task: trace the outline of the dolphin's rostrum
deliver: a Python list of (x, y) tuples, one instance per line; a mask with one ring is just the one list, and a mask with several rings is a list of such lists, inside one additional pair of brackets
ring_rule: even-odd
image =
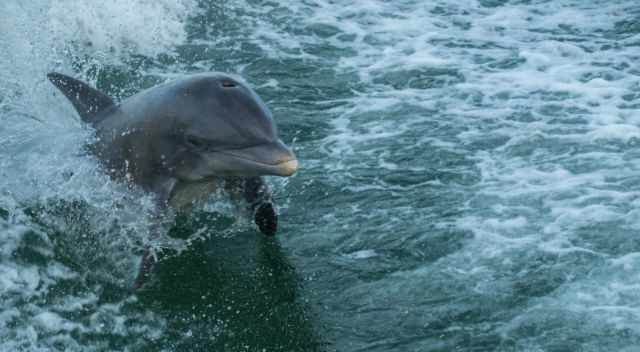
[[(106, 171), (114, 178), (126, 179), (157, 195), (157, 211), (155, 215), (158, 221), (166, 214), (169, 207), (179, 210), (188, 209), (194, 201), (201, 199), (219, 187), (225, 187), (234, 198), (244, 198), (250, 205), (256, 223), (262, 232), (273, 236), (277, 228), (277, 216), (271, 197), (271, 192), (261, 176), (266, 175), (290, 176), (298, 169), (298, 162), (294, 154), (278, 137), (275, 122), (268, 108), (251, 88), (239, 77), (221, 73), (208, 73), (193, 75), (157, 86), (139, 93), (117, 104), (108, 96), (80, 81), (59, 73), (49, 73), (48, 78), (71, 102), (83, 120), (95, 128), (97, 140), (89, 149), (97, 156)], [(151, 272), (156, 259), (148, 248), (144, 255), (134, 288), (140, 287)], [(150, 236), (157, 236), (161, 226), (153, 226)]]

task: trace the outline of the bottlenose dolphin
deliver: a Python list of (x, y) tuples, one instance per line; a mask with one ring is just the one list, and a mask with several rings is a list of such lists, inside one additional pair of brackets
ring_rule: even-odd
[[(156, 211), (152, 216), (151, 236), (156, 238), (163, 227), (159, 225), (171, 210), (188, 210), (194, 202), (202, 199), (220, 187), (224, 187), (234, 199), (245, 199), (261, 232), (270, 236), (275, 234), (277, 227), (277, 213), (272, 201), (271, 192), (261, 175), (291, 176), (298, 169), (298, 162), (293, 152), (278, 137), (275, 121), (267, 107), (253, 90), (238, 76), (215, 72), (193, 75), (156, 86), (141, 92), (117, 104), (108, 96), (85, 83), (60, 73), (51, 73), (46, 76), (70, 101), (82, 119), (95, 128), (96, 140), (88, 149), (99, 159), (104, 169), (111, 177), (133, 183), (154, 194), (156, 199)], [(134, 285), (136, 289), (143, 285), (157, 260), (151, 248), (146, 248)]]

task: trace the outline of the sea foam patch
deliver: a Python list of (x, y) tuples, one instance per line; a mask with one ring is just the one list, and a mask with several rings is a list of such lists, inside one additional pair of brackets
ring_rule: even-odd
[[(603, 298), (612, 307), (590, 310), (585, 307), (599, 299), (587, 297), (589, 290), (602, 284), (615, 292), (625, 291), (604, 273), (596, 278), (584, 275), (610, 258), (637, 252), (637, 244), (631, 240), (638, 223), (629, 216), (636, 214), (639, 163), (633, 150), (637, 139), (637, 115), (634, 111), (638, 88), (636, 34), (626, 23), (638, 16), (632, 2), (595, 4), (573, 1), (534, 3), (475, 3), (462, 5), (445, 0), (430, 4), (408, 2), (359, 5), (314, 0), (308, 4), (291, 4), (291, 15), (286, 23), (314, 38), (307, 43), (302, 35), (300, 49), (321, 45), (336, 52), (349, 48), (349, 53), (336, 58), (308, 52), (304, 58), (334, 65), (337, 73), (356, 72), (360, 86), (339, 110), (331, 123), (335, 133), (322, 141), (327, 169), (341, 171), (330, 174), (330, 181), (342, 190), (356, 193), (385, 224), (375, 223), (379, 231), (346, 225), (351, 231), (339, 241), (342, 248), (392, 248), (400, 252), (416, 245), (425, 263), (396, 273), (392, 294), (385, 293), (391, 283), (383, 280), (353, 288), (343, 297), (348, 303), (364, 291), (391, 306), (413, 295), (436, 295), (451, 285), (450, 297), (462, 291), (476, 300), (462, 298), (425, 303), (430, 309), (412, 308), (407, 316), (430, 315), (442, 325), (484, 333), (502, 332), (503, 341), (522, 336), (519, 329), (501, 331), (482, 310), (477, 301), (499, 310), (514, 321), (526, 321), (534, 309), (540, 322), (551, 320), (547, 327), (539, 326), (531, 339), (518, 346), (545, 349), (561, 336), (564, 328), (587, 341), (581, 347), (593, 346), (598, 340), (588, 336), (599, 327), (619, 331), (635, 324), (634, 314), (616, 295)], [(435, 246), (434, 229), (454, 228), (473, 235), (458, 248), (431, 263), (426, 253)], [(447, 314), (437, 315), (437, 309), (455, 311), (459, 306), (468, 326), (446, 325)], [(590, 320), (590, 325), (568, 324), (564, 314)], [(277, 21), (255, 23), (258, 27), (282, 30)], [(412, 228), (413, 237), (390, 225), (402, 219), (402, 229)], [(623, 348), (633, 338), (617, 344), (604, 338), (614, 346)], [(333, 28), (318, 35), (319, 24)], [(446, 204), (448, 212), (427, 204)], [(576, 297), (583, 297), (578, 307), (570, 308)], [(512, 310), (500, 310), (501, 305), (516, 305)], [(421, 171), (419, 177), (409, 172), (412, 167)], [(358, 184), (340, 188), (342, 182)], [(602, 315), (607, 317), (601, 325), (597, 322)], [(351, 221), (341, 213), (340, 221)], [(635, 284), (634, 274), (627, 279)], [(362, 220), (360, 212), (351, 213)]]
[[(0, 316), (0, 329), (0, 351), (45, 350), (55, 346), (70, 350), (91, 350), (104, 348), (94, 344), (84, 345), (80, 336), (113, 334), (126, 337), (121, 349), (140, 344), (143, 337), (156, 336), (163, 328), (163, 320), (139, 307), (126, 288), (138, 259), (135, 255), (146, 232), (146, 222), (139, 217), (151, 207), (144, 196), (133, 201), (131, 191), (111, 181), (98, 170), (97, 163), (80, 147), (91, 140), (91, 132), (74, 119), (75, 114), (46, 80), (46, 73), (55, 70), (72, 73), (79, 60), (89, 59), (100, 68), (108, 64), (122, 64), (132, 55), (155, 56), (162, 53), (172, 54), (172, 48), (186, 39), (184, 24), (195, 3), (190, 1), (92, 3), (84, 1), (63, 2), (42, 0), (27, 3), (1, 2), (0, 7), (7, 19), (0, 22), (2, 50), (0, 54), (0, 161), (2, 175), (0, 185), (0, 296), (6, 310)], [(95, 295), (106, 287), (121, 287), (114, 306), (108, 309)], [(102, 312), (99, 317), (91, 312)]]

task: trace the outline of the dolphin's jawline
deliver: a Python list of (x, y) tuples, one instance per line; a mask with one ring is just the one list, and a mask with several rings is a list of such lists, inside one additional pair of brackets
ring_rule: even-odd
[(297, 159), (293, 158), (275, 163), (265, 163), (230, 152), (226, 151), (219, 151), (220, 154), (224, 154), (232, 157), (236, 159), (251, 163), (251, 164), (259, 166), (265, 171), (271, 172), (275, 175), (282, 176), (289, 176), (296, 172), (298, 168), (298, 163)]

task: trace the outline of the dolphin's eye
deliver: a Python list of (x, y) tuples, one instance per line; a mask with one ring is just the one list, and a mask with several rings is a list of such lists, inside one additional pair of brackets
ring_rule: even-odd
[(195, 149), (203, 149), (207, 146), (206, 142), (199, 138), (194, 136), (186, 136), (185, 139), (185, 144), (189, 147)]
[(236, 83), (230, 80), (222, 80), (221, 85), (226, 88), (236, 87)]

